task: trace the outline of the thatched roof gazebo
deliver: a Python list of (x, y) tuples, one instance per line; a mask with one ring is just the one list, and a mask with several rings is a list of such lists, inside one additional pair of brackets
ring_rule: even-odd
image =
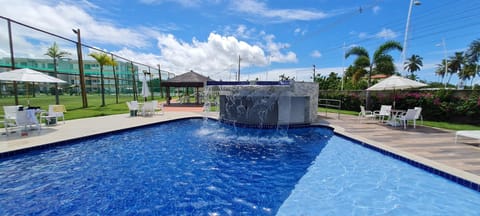
[[(188, 92), (188, 88), (191, 87), (197, 88), (196, 89), (195, 104), (198, 105), (200, 104), (199, 93), (199, 88), (205, 87), (204, 86), (207, 81), (215, 81), (207, 77), (193, 71), (189, 71), (191, 72), (184, 73), (166, 81), (162, 82), (162, 87), (166, 87), (167, 99), (167, 105), (170, 105), (170, 99), (171, 101), (170, 92), (170, 87), (183, 87), (187, 89), (186, 91), (186, 95), (182, 96), (183, 97), (189, 97)], [(180, 101), (184, 103), (189, 104), (189, 100), (182, 101), (182, 97)]]

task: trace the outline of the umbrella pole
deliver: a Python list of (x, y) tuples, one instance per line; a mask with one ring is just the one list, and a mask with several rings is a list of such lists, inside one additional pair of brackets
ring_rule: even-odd
[(17, 86), (17, 82), (15, 81), (13, 81), (14, 94), (15, 98), (15, 105), (19, 105), (18, 98)]

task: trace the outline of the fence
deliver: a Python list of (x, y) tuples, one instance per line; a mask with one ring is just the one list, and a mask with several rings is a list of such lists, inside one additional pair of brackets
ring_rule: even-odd
[[(341, 100), (333, 99), (318, 99), (318, 106), (321, 107), (329, 108), (333, 108), (337, 110), (337, 117), (339, 120), (340, 116), (340, 111), (342, 106), (342, 102)], [(328, 110), (329, 109), (325, 109), (325, 116), (327, 116)]]
[[(126, 58), (103, 50), (99, 48), (81, 43), (80, 29), (72, 29), (78, 39), (77, 41), (4, 17), (0, 15), (0, 30), (0, 38), (8, 39), (8, 41), (0, 41), (0, 72), (20, 68), (31, 68), (57, 77), (68, 82), (64, 84), (59, 84), (58, 88), (61, 95), (79, 96), (84, 94), (90, 97), (102, 93), (100, 83), (104, 82), (104, 94), (115, 95), (114, 99), (110, 99), (109, 103), (118, 103), (119, 95), (130, 95), (134, 100), (138, 100), (139, 84), (145, 75), (148, 80), (153, 99), (155, 95), (164, 97), (161, 81), (173, 77), (173, 73), (161, 69), (159, 65), (153, 66), (131, 60)], [(8, 97), (15, 96), (15, 103), (18, 104), (18, 97), (34, 97), (39, 94), (52, 94), (55, 88), (53, 84), (29, 83), (19, 85), (9, 82), (0, 82), (0, 97)], [(100, 64), (89, 55), (94, 52), (107, 54), (116, 62), (115, 66), (103, 66), (103, 77), (100, 70)], [(48, 50), (54, 44), (58, 45), (59, 51), (68, 53), (58, 58), (54, 59), (47, 54)]]

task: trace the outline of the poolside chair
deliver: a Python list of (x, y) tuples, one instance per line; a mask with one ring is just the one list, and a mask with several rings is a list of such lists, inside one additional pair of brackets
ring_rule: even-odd
[(31, 127), (34, 126), (39, 129), (41, 129), (41, 125), (40, 125), (36, 115), (36, 110), (24, 110), (23, 111), (22, 106), (4, 106), (4, 125), (6, 132), (8, 136), (9, 128), (18, 127), (23, 127), (23, 130), (27, 130), (27, 127)]
[(128, 107), (130, 112), (130, 116), (132, 117), (137, 116), (138, 110), (139, 110), (139, 106), (137, 101), (133, 101), (129, 102), (126, 102), (126, 103)]
[(413, 122), (413, 127), (416, 128), (416, 120), (417, 112), (422, 111), (420, 110), (412, 109), (408, 109), (406, 113), (402, 115), (396, 117), (396, 120), (400, 121), (401, 125), (402, 123), (405, 130), (406, 128), (409, 120)]
[(365, 107), (361, 105), (360, 108), (361, 111), (359, 112), (358, 116), (358, 120), (361, 121), (363, 119), (375, 119), (375, 116), (372, 111), (365, 110)]
[(374, 111), (375, 118), (378, 118), (379, 121), (383, 123), (385, 120), (389, 120), (390, 119), (392, 106), (390, 105), (381, 105), (381, 106), (380, 110), (376, 111)]
[(64, 105), (49, 105), (48, 111), (46, 112), (42, 112), (40, 115), (40, 120), (42, 120), (42, 118), (45, 122), (45, 125), (52, 125), (57, 123), (60, 117), (65, 125), (64, 114), (66, 111), (66, 109)]
[(457, 131), (455, 137), (455, 144), (457, 144), (458, 137), (460, 136), (472, 138), (476, 139), (480, 139), (480, 130), (460, 130), (462, 131)]
[(415, 110), (417, 110), (417, 115), (415, 116), (416, 120), (420, 119), (421, 121), (421, 125), (423, 125), (423, 116), (421, 115), (422, 107), (414, 107)]
[(154, 114), (158, 114), (156, 113), (163, 115), (164, 113), (164, 107), (163, 103), (159, 104), (157, 100), (153, 100), (151, 101), (153, 104), (154, 110)]
[(155, 111), (154, 104), (151, 100), (150, 102), (145, 102), (142, 107), (141, 109), (142, 111), (142, 116), (153, 116), (153, 115)]
[(16, 127), (16, 114), (21, 106), (3, 106), (4, 112), (4, 127), (7, 134), (8, 134), (9, 127)]

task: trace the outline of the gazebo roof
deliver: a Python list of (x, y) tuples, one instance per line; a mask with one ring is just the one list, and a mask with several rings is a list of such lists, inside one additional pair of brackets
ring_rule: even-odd
[(203, 87), (205, 82), (208, 81), (214, 81), (208, 77), (204, 76), (193, 71), (189, 71), (191, 72), (184, 73), (166, 81), (162, 82), (162, 86), (171, 87)]

